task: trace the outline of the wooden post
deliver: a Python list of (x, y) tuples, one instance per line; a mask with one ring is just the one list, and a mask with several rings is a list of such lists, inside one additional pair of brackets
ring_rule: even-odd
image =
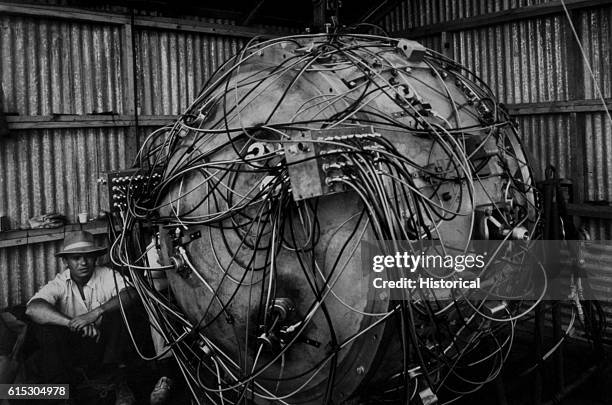
[(313, 0), (313, 28), (317, 31), (323, 31), (324, 26), (326, 22), (326, 0)]
[(8, 124), (6, 118), (4, 108), (5, 110), (4, 103), (4, 95), (2, 85), (2, 83), (0, 83), (0, 138), (1, 138), (8, 135), (9, 133)]
[[(585, 200), (586, 193), (585, 178), (587, 171), (586, 162), (584, 158), (585, 152), (586, 124), (586, 117), (584, 112), (572, 112), (570, 117), (571, 168), (573, 187), (573, 202), (580, 204)], [(565, 43), (566, 45), (566, 56), (568, 76), (568, 98), (571, 100), (580, 100), (585, 98), (584, 80), (585, 76), (584, 63), (583, 58), (575, 38), (570, 28), (567, 26)], [(578, 33), (580, 33), (582, 25), (580, 19), (579, 11), (571, 12), (572, 22)]]
[(137, 102), (136, 73), (134, 45), (135, 43), (133, 34), (132, 23), (123, 25), (123, 42), (124, 50), (123, 57), (124, 75), (123, 79), (124, 91), (123, 95), (124, 107), (124, 113), (133, 119), (133, 124), (127, 129), (126, 150), (128, 163), (131, 163), (134, 159), (138, 150), (139, 141), (138, 138), (138, 119)]
[(454, 48), (452, 42), (452, 35), (445, 31), (444, 31), (442, 32), (441, 33), (441, 48), (440, 52), (445, 56), (451, 59), (454, 59)]

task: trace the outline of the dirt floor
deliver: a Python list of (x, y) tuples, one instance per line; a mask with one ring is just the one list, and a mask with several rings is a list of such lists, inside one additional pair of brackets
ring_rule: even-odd
[[(515, 342), (513, 351), (508, 360), (502, 374), (503, 388), (503, 394), (496, 383), (489, 384), (476, 393), (465, 397), (454, 403), (460, 405), (532, 405), (536, 404), (555, 405), (612, 405), (612, 354), (609, 350), (605, 355), (596, 355), (591, 346), (581, 340), (569, 340), (562, 350), (563, 356), (563, 366), (564, 387), (582, 382), (565, 396), (559, 396), (555, 388), (558, 384), (560, 374), (555, 372), (553, 356), (544, 362), (542, 367), (537, 369), (524, 376), (524, 371), (533, 365), (533, 349), (532, 336), (519, 336)], [(536, 401), (537, 394), (538, 380), (541, 380), (541, 401)], [(546, 339), (544, 347), (550, 347), (554, 344), (551, 339)], [(591, 368), (596, 369), (591, 373), (586, 373)], [(597, 363), (599, 367), (594, 368)]]

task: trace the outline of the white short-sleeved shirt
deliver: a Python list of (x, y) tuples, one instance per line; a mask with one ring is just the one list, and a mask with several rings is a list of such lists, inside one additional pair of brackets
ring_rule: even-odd
[(103, 266), (96, 266), (90, 279), (83, 287), (83, 293), (85, 300), (82, 298), (77, 285), (70, 277), (70, 270), (68, 269), (60, 273), (52, 280), (42, 287), (30, 300), (28, 304), (35, 299), (42, 299), (48, 302), (52, 305), (59, 311), (68, 316), (73, 317), (84, 314), (102, 305), (115, 296), (126, 286), (122, 276), (116, 273), (110, 268)]

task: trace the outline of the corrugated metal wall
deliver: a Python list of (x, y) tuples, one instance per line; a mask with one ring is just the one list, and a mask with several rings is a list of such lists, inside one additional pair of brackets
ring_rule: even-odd
[(4, 307), (24, 302), (36, 292), (37, 288), (53, 277), (61, 267), (60, 261), (53, 256), (61, 247), (61, 242), (56, 242), (0, 249), (0, 281), (1, 285), (0, 294), (0, 307)]
[[(5, 96), (5, 112), (23, 117), (47, 116), (46, 121), (60, 114), (86, 115), (104, 113), (129, 114), (134, 98), (125, 85), (133, 74), (127, 60), (126, 47), (132, 47), (124, 36), (129, 26), (125, 24), (84, 22), (40, 17), (2, 14), (0, 18), (0, 77)], [(74, 224), (78, 212), (86, 212), (95, 217), (103, 208), (97, 179), (102, 172), (131, 166), (134, 151), (129, 147), (134, 131), (129, 127), (104, 127), (95, 125), (89, 128), (20, 129), (11, 131), (9, 138), (0, 139), (0, 215), (8, 215), (12, 229), (18, 228), (34, 215), (46, 212), (62, 212)], [(238, 37), (132, 27), (136, 46), (133, 52), (136, 71), (135, 79), (139, 114), (158, 116), (180, 114), (196, 96), (201, 86), (219, 64), (242, 47), (247, 39)], [(55, 241), (15, 247), (0, 248), (0, 308), (25, 302), (44, 283), (61, 270), (61, 263), (54, 256), (62, 243)], [(230, 21), (193, 18), (194, 22), (234, 24)], [(138, 137), (142, 140), (154, 127), (139, 128)]]
[(555, 16), (533, 19), (518, 23), (512, 23), (451, 33), (448, 39), (453, 45), (453, 55), (455, 59), (475, 71), (497, 94), (499, 99), (507, 103), (521, 103), (564, 100), (568, 99), (567, 90), (567, 71), (563, 46), (565, 31), (563, 16)]
[(528, 6), (546, 3), (554, 0), (406, 0), (401, 3), (391, 12), (384, 18), (382, 22), (385, 29), (391, 32), (399, 31), (417, 27), (421, 27), (433, 24), (454, 21), (459, 19)]
[[(25, 117), (71, 114), (92, 114), (105, 112), (124, 113), (124, 88), (122, 80), (125, 71), (120, 26), (115, 26), (3, 14), (0, 18), (0, 76), (5, 96), (5, 112)], [(26, 226), (28, 218), (42, 213), (57, 212), (65, 214), (70, 222), (74, 222), (77, 212), (88, 212), (92, 217), (100, 213), (99, 192), (96, 180), (101, 172), (126, 166), (128, 159), (126, 147), (128, 132), (126, 128), (71, 128), (12, 130), (10, 136), (0, 140), (0, 214), (8, 216), (11, 228), (16, 229)], [(60, 245), (59, 241), (0, 249), (0, 307), (21, 303), (31, 296), (36, 289), (60, 270), (60, 262), (53, 256)]]
[[(444, 51), (479, 75), (494, 91), (502, 102), (509, 104), (563, 101), (573, 99), (569, 88), (575, 78), (569, 77), (572, 60), (567, 54), (567, 42), (572, 40), (570, 26), (564, 13), (560, 13), (475, 28), (468, 28), (447, 33), (446, 38), (450, 49), (442, 50), (442, 34), (414, 38), (439, 51)], [(405, 0), (380, 21), (384, 29), (391, 33), (505, 10), (546, 3), (542, 0), (435, 0)], [(571, 155), (569, 114), (527, 114), (516, 117), (521, 129), (523, 140), (532, 156), (532, 160), (540, 172), (549, 164), (555, 164), (561, 177), (572, 178), (573, 163)], [(586, 128), (584, 159), (586, 163), (584, 199), (612, 201), (612, 181), (611, 124), (605, 114), (597, 112), (585, 114)], [(612, 97), (612, 8), (609, 4), (577, 11), (580, 40), (604, 98)], [(612, 222), (607, 220), (587, 219), (586, 223), (594, 239), (610, 239), (612, 231)], [(582, 99), (595, 99), (599, 97), (585, 63), (583, 83), (577, 83)]]
[[(612, 97), (612, 72), (611, 68), (612, 46), (612, 7), (608, 6), (602, 8), (590, 10), (581, 13), (581, 25), (582, 29), (580, 34), (581, 40), (589, 61), (592, 66), (596, 81), (604, 97)], [(599, 97), (592, 80), (588, 76), (584, 82), (586, 98), (595, 98)]]
[[(604, 98), (612, 97), (612, 5), (581, 12), (580, 17), (581, 28), (580, 37), (588, 60), (596, 80), (592, 80), (589, 74), (585, 74), (584, 86), (585, 98), (598, 98), (599, 94), (594, 83), (596, 83)], [(590, 200), (603, 200), (612, 201), (612, 139), (611, 123), (605, 113), (592, 113), (586, 115), (586, 150), (585, 159), (588, 165), (586, 198)], [(599, 239), (612, 239), (612, 229), (611, 220), (589, 220), (589, 226), (592, 236)]]
[(3, 34), (0, 38), (0, 53), (1, 75), (6, 101), (6, 111), (23, 115), (76, 114), (86, 114), (112, 111), (116, 113), (123, 113), (123, 87), (121, 81), (123, 74), (121, 63), (122, 45), (120, 26), (106, 26), (98, 24), (87, 24), (9, 15), (2, 15), (0, 19)]
[[(568, 56), (568, 41), (573, 41), (571, 29), (566, 16), (563, 12), (549, 15), (479, 27), (454, 30), (444, 35), (449, 45), (445, 50), (442, 43), (443, 33), (438, 33), (423, 37), (413, 38), (438, 51), (446, 53), (472, 70), (488, 84), (502, 102), (507, 104), (553, 102), (580, 98), (589, 99), (600, 98), (593, 82), (598, 84), (605, 98), (612, 98), (612, 8), (609, 4), (573, 12), (579, 30), (578, 35), (596, 79), (591, 78), (586, 62), (583, 63), (584, 79), (581, 83), (570, 73), (576, 57)], [(524, 146), (529, 154), (537, 176), (543, 174), (546, 166), (553, 163), (561, 177), (574, 178), (577, 162), (573, 162), (572, 121), (570, 113), (534, 114), (517, 116)], [(390, 33), (422, 27), (432, 24), (447, 22), (498, 11), (545, 3), (537, 0), (405, 0), (379, 22)], [(582, 112), (584, 119), (584, 200), (612, 200), (612, 123), (604, 112)], [(587, 266), (598, 274), (595, 289), (612, 292), (612, 251), (609, 249), (586, 254)], [(585, 219), (583, 223), (588, 226), (592, 240), (612, 240), (612, 221), (603, 219)], [(603, 306), (609, 321), (612, 325), (612, 304), (606, 301)], [(565, 305), (563, 312), (565, 325), (569, 319), (570, 307)]]
[(557, 114), (553, 115), (536, 115), (523, 117), (519, 121), (523, 144), (534, 170), (534, 176), (541, 179), (548, 164), (552, 164), (557, 168), (560, 173), (569, 174), (571, 170), (570, 124), (568, 115)]
[[(170, 31), (156, 31), (148, 29), (137, 31), (137, 63), (139, 88), (139, 112), (144, 115), (155, 115), (178, 114), (183, 111), (195, 98), (205, 80), (226, 60), (244, 46), (245, 42), (244, 38), (214, 36), (196, 33), (190, 33)], [(215, 20), (216, 23), (228, 23), (225, 21)]]
[(80, 211), (96, 215), (104, 208), (99, 205), (99, 192), (96, 180), (101, 172), (127, 166), (128, 162), (126, 147), (127, 128), (88, 128), (86, 129), (54, 129), (13, 131), (10, 137), (0, 141), (0, 171), (2, 175), (0, 179), (0, 211), (9, 216), (13, 229), (18, 228), (30, 218), (41, 213), (60, 212), (67, 216), (72, 221)]

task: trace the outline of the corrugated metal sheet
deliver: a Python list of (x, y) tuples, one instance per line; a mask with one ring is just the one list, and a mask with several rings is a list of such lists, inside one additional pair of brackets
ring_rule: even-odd
[[(612, 97), (612, 6), (584, 10), (580, 15), (581, 26), (580, 39), (586, 54), (586, 58), (594, 73), (593, 80), (585, 66), (584, 88), (585, 98), (600, 98), (594, 83), (597, 83), (604, 97)], [(602, 113), (586, 114), (586, 146), (584, 159), (587, 165), (586, 181), (587, 185), (586, 196), (587, 200), (604, 200), (612, 203), (612, 124), (606, 114)], [(612, 221), (596, 219), (591, 219), (585, 222), (593, 239), (612, 239)], [(612, 308), (608, 308), (610, 314), (609, 318), (612, 319)]]
[(612, 201), (612, 124), (605, 113), (596, 113), (594, 114), (587, 114), (586, 119), (585, 159), (587, 163), (587, 171), (586, 175), (587, 187), (587, 193), (586, 198), (589, 200), (605, 200)]
[(533, 19), (525, 21), (452, 33), (449, 37), (455, 59), (472, 70), (492, 88), (500, 100), (507, 103), (519, 103), (566, 100), (568, 83), (564, 46), (565, 28), (563, 16), (550, 17)]
[(557, 169), (558, 176), (567, 178), (571, 176), (571, 167), (570, 124), (568, 115), (557, 114), (559, 115), (546, 115), (524, 116), (518, 119), (521, 138), (522, 142), (534, 171), (534, 176), (538, 179), (543, 179), (546, 167), (551, 164)]
[[(242, 38), (175, 31), (140, 29), (136, 32), (137, 80), (139, 113), (143, 115), (162, 115), (182, 113), (194, 99), (207, 79), (223, 62), (233, 56), (247, 43), (248, 39)], [(288, 35), (297, 32), (299, 28), (283, 28), (262, 25), (258, 27), (284, 32)], [(235, 25), (234, 21), (198, 18), (198, 20), (210, 23)]]
[(123, 113), (123, 86), (120, 80), (123, 76), (121, 64), (122, 46), (120, 27), (4, 15), (0, 18), (0, 77), (2, 81), (6, 100), (6, 111), (26, 115), (73, 114), (84, 114), (113, 111), (117, 113)]
[[(582, 225), (587, 229), (591, 239), (596, 240), (612, 240), (612, 225), (610, 220), (605, 219), (587, 218), (583, 218)], [(612, 322), (612, 310), (610, 313), (611, 324)]]
[(8, 306), (23, 303), (33, 295), (39, 287), (55, 276), (58, 270), (62, 268), (60, 260), (53, 256), (61, 247), (61, 241), (42, 244), (0, 249), (0, 292), (0, 307), (4, 308)]
[(139, 101), (139, 112), (144, 115), (161, 115), (182, 113), (195, 98), (205, 81), (220, 64), (233, 55), (245, 44), (245, 40), (240, 38), (227, 38), (194, 33), (189, 33), (169, 31), (139, 30), (137, 34), (137, 58)]
[(10, 137), (0, 141), (0, 213), (9, 216), (12, 228), (17, 228), (31, 217), (46, 212), (59, 212), (65, 214), (70, 222), (75, 222), (76, 214), (80, 212), (87, 212), (94, 216), (100, 212), (99, 189), (96, 181), (101, 172), (126, 167), (128, 163), (126, 144), (128, 133), (126, 128), (93, 128), (80, 129), (14, 131)]
[[(563, 13), (551, 16), (543, 17), (450, 33), (446, 39), (451, 45), (451, 56), (472, 70), (492, 88), (503, 103), (528, 103), (567, 100), (569, 83), (566, 43), (571, 31)], [(539, 173), (549, 164), (556, 165), (561, 176), (571, 178), (569, 116), (561, 114), (524, 116), (518, 118), (524, 142)], [(411, 0), (403, 3), (385, 19), (384, 27), (390, 31), (417, 27), (496, 11), (542, 3), (538, 1), (441, 1), (427, 2), (420, 0)], [(585, 162), (587, 163), (586, 184), (586, 199), (612, 201), (611, 124), (605, 114), (587, 114)], [(612, 97), (612, 7), (608, 6), (580, 11), (581, 27), (580, 38), (604, 97)], [(605, 220), (586, 220), (592, 237), (609, 239), (612, 232), (612, 222)], [(585, 98), (598, 98), (592, 79), (585, 69), (584, 87)], [(440, 35), (420, 39), (427, 46), (441, 50)]]
[(585, 67), (585, 98), (600, 98), (593, 81), (598, 85), (605, 98), (612, 97), (612, 71), (611, 67), (612, 49), (612, 7), (605, 7), (587, 10), (581, 13), (581, 23), (582, 29), (580, 35), (582, 44), (595, 77), (593, 80)]

